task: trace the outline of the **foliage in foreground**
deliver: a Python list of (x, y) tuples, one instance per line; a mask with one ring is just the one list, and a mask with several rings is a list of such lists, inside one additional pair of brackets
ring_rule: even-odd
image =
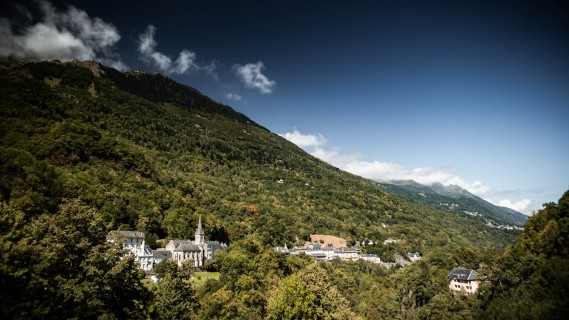
[(149, 297), (148, 293), (140, 282), (140, 273), (137, 269), (133, 259), (129, 257), (121, 259), (122, 250), (106, 240), (105, 224), (99, 214), (93, 209), (83, 205), (77, 200), (63, 202), (57, 213), (40, 215), (27, 220), (22, 212), (12, 210), (4, 203), (0, 203), (0, 244), (1, 248), (0, 273), (0, 312), (1, 318), (29, 319), (46, 317), (54, 319), (81, 318), (96, 318), (100, 317), (121, 319), (130, 318), (143, 318)]

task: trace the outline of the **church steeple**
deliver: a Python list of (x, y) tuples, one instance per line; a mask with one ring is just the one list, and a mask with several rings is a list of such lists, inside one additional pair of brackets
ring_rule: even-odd
[(200, 213), (199, 219), (198, 226), (195, 233), (195, 244), (203, 244), (205, 240), (205, 234), (202, 225), (202, 218)]

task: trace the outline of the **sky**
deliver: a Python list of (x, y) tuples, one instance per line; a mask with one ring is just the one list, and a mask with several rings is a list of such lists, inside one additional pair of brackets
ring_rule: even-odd
[(491, 202), (529, 214), (541, 208), (543, 203), (556, 202), (569, 187), (569, 11), (562, 1), (380, 1), (108, 1), (2, 1), (0, 5), (0, 56), (53, 60), (92, 59), (123, 71), (140, 70), (162, 73), (232, 107), (261, 125), (295, 143), (309, 153), (341, 169), (370, 179), (383, 180), (411, 179), (424, 184), (455, 184)]

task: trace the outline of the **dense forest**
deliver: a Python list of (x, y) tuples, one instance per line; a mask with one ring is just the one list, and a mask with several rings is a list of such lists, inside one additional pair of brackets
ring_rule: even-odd
[[(0, 318), (39, 318), (290, 319), (326, 319), (555, 318), (567, 311), (567, 272), (561, 268), (567, 265), (568, 195), (530, 218), (523, 233), (490, 228), (478, 220), (404, 199), (383, 190), (374, 183), (339, 170), (315, 158), (231, 108), (160, 75), (141, 72), (121, 73), (93, 62), (26, 62), (5, 60), (0, 63), (0, 243), (2, 250), (0, 265)], [(208, 239), (230, 242), (230, 247), (205, 269), (222, 273), (218, 280), (208, 280), (202, 285), (190, 285), (193, 268), (162, 264), (159, 281), (154, 287), (142, 281), (144, 275), (130, 258), (123, 258), (121, 250), (105, 239), (110, 230), (142, 230), (153, 247), (158, 239), (190, 238), (201, 213)], [(362, 248), (390, 262), (395, 252), (419, 251), (425, 258), (401, 270), (387, 270), (362, 260), (354, 263), (335, 261), (317, 264), (307, 256), (285, 256), (272, 252), (272, 245), (303, 243), (313, 233), (343, 236), (353, 244), (367, 238), (379, 243), (388, 238), (401, 239), (397, 244)], [(455, 297), (448, 291), (446, 273), (455, 266), (474, 268), (489, 279), (477, 296)]]

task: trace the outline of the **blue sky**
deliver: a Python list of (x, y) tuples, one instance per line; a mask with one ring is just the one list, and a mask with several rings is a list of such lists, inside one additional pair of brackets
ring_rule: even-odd
[(172, 1), (166, 4), (156, 1), (31, 1), (3, 2), (0, 12), (0, 55), (49, 59), (94, 59), (124, 70), (139, 69), (163, 73), (233, 107), (258, 123), (298, 144), (308, 152), (345, 170), (373, 179), (413, 179), (422, 183), (456, 184), (497, 204), (508, 206), (527, 214), (540, 208), (542, 203), (556, 201), (569, 187), (569, 127), (566, 123), (569, 115), (569, 11), (556, 1), (313, 1)]

